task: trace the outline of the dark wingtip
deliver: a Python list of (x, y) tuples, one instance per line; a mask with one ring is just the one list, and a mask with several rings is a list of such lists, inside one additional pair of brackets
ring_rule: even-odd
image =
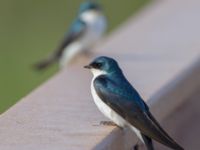
[(184, 150), (184, 148), (179, 145), (178, 144), (177, 150)]
[(174, 143), (174, 144), (170, 146), (170, 145), (168, 146), (175, 150), (184, 150), (184, 148), (180, 146), (180, 145), (175, 142)]

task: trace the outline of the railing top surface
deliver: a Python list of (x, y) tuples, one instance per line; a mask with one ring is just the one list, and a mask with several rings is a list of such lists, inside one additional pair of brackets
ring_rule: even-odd
[[(68, 149), (73, 150), (85, 150), (92, 149), (106, 137), (113, 134), (123, 135), (123, 133), (116, 131), (114, 127), (97, 126), (99, 122), (106, 119), (97, 109), (93, 102), (90, 92), (90, 83), (92, 75), (81, 67), (90, 61), (86, 59), (77, 64), (70, 67), (60, 72), (46, 83), (34, 91), (6, 112), (0, 116), (0, 149), (8, 150), (17, 149), (23, 150), (32, 149), (45, 150), (43, 149), (54, 150), (64, 150)], [(200, 23), (199, 15), (200, 11), (199, 7), (200, 1), (193, 0), (189, 1), (176, 1), (171, 0), (167, 1), (157, 1), (133, 19), (131, 19), (106, 39), (96, 50), (94, 56), (104, 55), (111, 56), (117, 59), (125, 74), (129, 80), (136, 88), (145, 100), (146, 100), (157, 94), (157, 91), (172, 80), (179, 76), (180, 73), (192, 64), (199, 59), (200, 52), (199, 48), (200, 30), (198, 30)], [(117, 137), (109, 136), (107, 143), (113, 139), (122, 143)]]

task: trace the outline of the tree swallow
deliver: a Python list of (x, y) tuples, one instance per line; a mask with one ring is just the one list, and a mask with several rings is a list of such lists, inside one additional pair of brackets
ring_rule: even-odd
[(73, 58), (82, 52), (84, 52), (88, 50), (98, 42), (106, 30), (107, 26), (107, 22), (106, 18), (103, 13), (101, 6), (94, 2), (88, 1), (80, 5), (80, 7), (78, 15), (74, 22), (72, 24), (70, 29), (65, 36), (63, 40), (58, 47), (54, 52), (54, 53), (44, 60), (38, 63), (35, 67), (40, 70), (43, 69), (47, 68), (49, 66), (53, 63), (58, 61), (61, 67), (61, 68), (68, 64)]
[(153, 139), (175, 150), (183, 150), (183, 148), (176, 143), (161, 127), (151, 113), (147, 105), (143, 100), (139, 94), (124, 76), (122, 71), (115, 60), (108, 57), (102, 56), (97, 58), (88, 65), (84, 67), (90, 69), (94, 76), (91, 83), (91, 92), (95, 103), (101, 112), (118, 126), (123, 128), (127, 127), (134, 131), (142, 142), (145, 144), (148, 150), (154, 150), (152, 140)]

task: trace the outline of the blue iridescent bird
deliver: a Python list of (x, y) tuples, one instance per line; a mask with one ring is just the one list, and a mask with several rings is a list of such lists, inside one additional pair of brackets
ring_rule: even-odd
[[(84, 67), (90, 69), (94, 76), (91, 83), (91, 92), (95, 103), (101, 112), (118, 126), (123, 128), (128, 127), (136, 133), (139, 138), (146, 146), (148, 150), (154, 150), (152, 139), (153, 139), (175, 150), (183, 150), (183, 148), (176, 143), (161, 127), (151, 113), (147, 105), (143, 100), (139, 94), (124, 76), (122, 71), (115, 60), (108, 57), (102, 56), (97, 58), (88, 65)], [(134, 149), (138, 149), (137, 144)]]
[(105, 32), (107, 27), (107, 21), (101, 6), (95, 2), (90, 1), (86, 1), (80, 5), (79, 11), (78, 15), (72, 24), (71, 27), (58, 47), (49, 57), (42, 61), (37, 64), (36, 63), (36, 68), (40, 70), (46, 68), (55, 62), (59, 62), (61, 68), (65, 66), (73, 60), (78, 54), (83, 53), (90, 49), (98, 42)]

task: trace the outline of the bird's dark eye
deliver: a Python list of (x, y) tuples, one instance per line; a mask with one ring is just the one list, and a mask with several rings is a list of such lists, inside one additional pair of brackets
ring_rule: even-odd
[(100, 63), (93, 63), (93, 67), (97, 69), (98, 69), (102, 67), (102, 64)]

